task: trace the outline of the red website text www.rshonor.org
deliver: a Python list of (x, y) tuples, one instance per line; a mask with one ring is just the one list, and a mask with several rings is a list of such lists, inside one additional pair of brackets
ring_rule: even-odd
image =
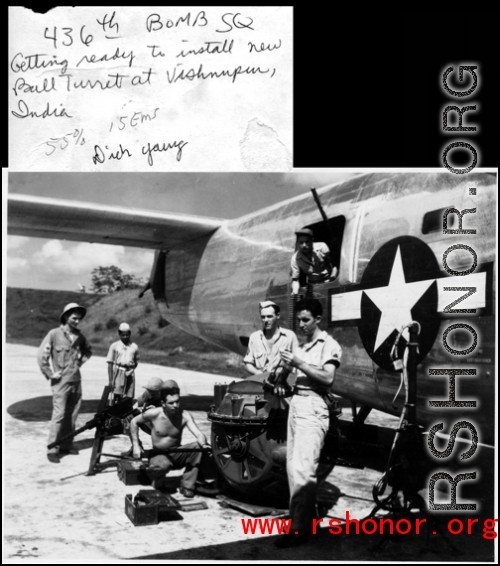
[[(379, 518), (367, 518), (361, 520), (350, 518), (350, 512), (346, 511), (345, 521), (339, 518), (325, 519), (313, 519), (311, 527), (311, 534), (316, 534), (319, 525), (328, 526), (329, 533), (333, 535), (339, 535), (344, 533), (348, 535), (397, 534), (401, 535), (414, 534), (421, 534), (421, 529), (428, 521), (424, 518), (417, 518), (413, 521), (403, 518), (396, 520), (389, 517)], [(465, 534), (470, 535), (482, 528), (482, 538), (489, 540), (495, 539), (497, 535), (495, 529), (498, 519), (485, 519), (481, 525), (479, 519), (471, 518), (465, 519), (451, 518), (447, 524), (447, 530), (451, 535)], [(292, 534), (291, 527), (292, 519), (260, 519), (242, 518), (241, 522), (244, 534)]]

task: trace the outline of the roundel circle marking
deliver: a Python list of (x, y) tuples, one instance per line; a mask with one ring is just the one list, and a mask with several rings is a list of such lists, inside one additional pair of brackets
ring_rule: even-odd
[[(427, 244), (414, 236), (402, 236), (394, 239), (386, 243), (375, 253), (365, 270), (361, 282), (363, 290), (360, 304), (361, 318), (358, 328), (363, 346), (374, 362), (384, 369), (393, 370), (391, 351), (398, 332), (405, 325), (414, 320), (420, 323), (418, 363), (424, 359), (430, 350), (439, 331), (440, 321), (437, 314), (438, 294), (436, 279), (441, 277), (440, 268), (434, 253)], [(399, 357), (401, 357), (406, 341), (402, 336), (399, 342)]]

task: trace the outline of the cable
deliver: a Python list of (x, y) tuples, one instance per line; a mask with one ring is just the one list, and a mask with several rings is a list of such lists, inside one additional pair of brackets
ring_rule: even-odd
[[(394, 505), (389, 505), (389, 501), (394, 499), (396, 494), (392, 493), (383, 501), (378, 498), (384, 493), (388, 483), (388, 477), (391, 470), (395, 453), (396, 445), (399, 439), (402, 429), (402, 425), (406, 417), (408, 406), (408, 386), (407, 365), (408, 351), (407, 344), (401, 361), (402, 367), (400, 386), (392, 402), (393, 407), (396, 408), (394, 402), (401, 390), (403, 382), (405, 386), (405, 402), (391, 448), (385, 472), (374, 486), (372, 492), (375, 503), (382, 509), (390, 511), (394, 511)], [(414, 324), (418, 325), (418, 334), (420, 334), (421, 326), (417, 321), (413, 321), (403, 326), (396, 337), (390, 353), (392, 359), (396, 362), (395, 352), (396, 354), (399, 341), (405, 330)]]

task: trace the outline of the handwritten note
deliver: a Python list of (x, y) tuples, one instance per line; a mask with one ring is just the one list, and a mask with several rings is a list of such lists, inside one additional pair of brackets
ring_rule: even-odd
[(41, 15), (20, 7), (10, 7), (9, 12), (9, 140), (10, 168), (14, 171), (242, 171), (289, 170), (292, 166), (292, 7), (155, 7), (149, 8), (59, 7)]

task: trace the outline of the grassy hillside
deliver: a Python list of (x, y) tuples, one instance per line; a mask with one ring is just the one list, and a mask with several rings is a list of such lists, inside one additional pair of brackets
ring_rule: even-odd
[(80, 328), (91, 343), (94, 353), (98, 355), (106, 355), (110, 344), (118, 338), (117, 327), (122, 322), (130, 323), (132, 331), (132, 339), (140, 347), (141, 359), (145, 362), (234, 376), (244, 376), (240, 357), (202, 341), (166, 323), (161, 317), (150, 292), (146, 293), (142, 299), (138, 299), (139, 290), (122, 290), (109, 295), (98, 295), (73, 292), (7, 288), (6, 307), (6, 341), (38, 346), (48, 330), (59, 325), (59, 317), (64, 306), (70, 302), (77, 302), (88, 308), (87, 315), (80, 324)]
[(11, 288), (7, 287), (6, 302), (6, 335), (7, 341), (16, 342), (32, 345), (39, 345), (41, 340), (50, 329), (60, 324), (59, 317), (65, 305), (71, 302), (76, 302), (88, 308), (101, 299), (98, 295), (66, 291), (39, 290)]

